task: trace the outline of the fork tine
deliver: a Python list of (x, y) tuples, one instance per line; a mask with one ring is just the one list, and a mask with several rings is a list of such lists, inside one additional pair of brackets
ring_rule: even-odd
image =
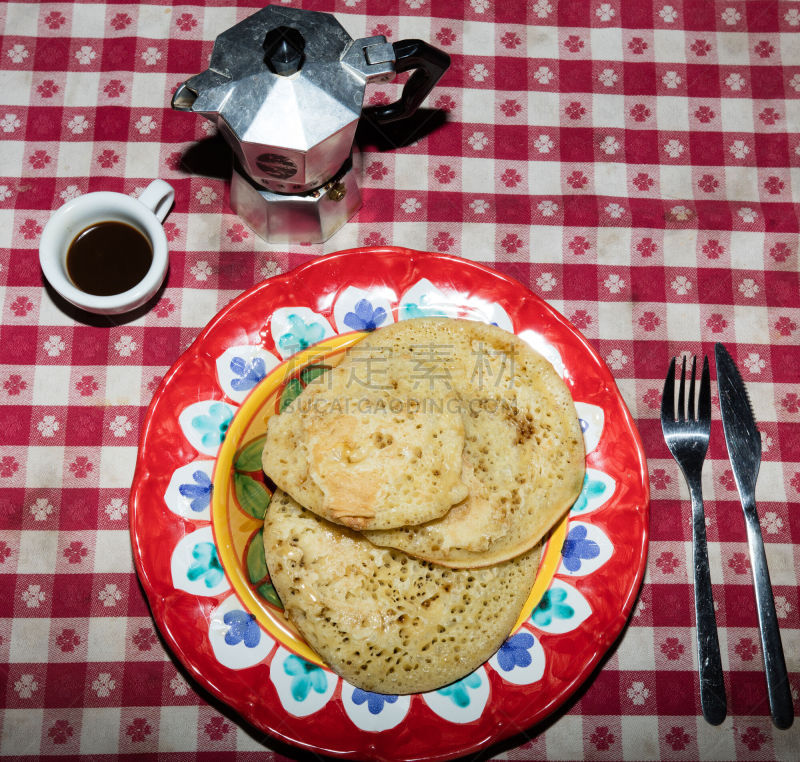
[(710, 378), (708, 356), (704, 357), (699, 394), (698, 405), (698, 417), (701, 422), (710, 422), (711, 416), (711, 401)]
[(696, 355), (692, 357), (691, 377), (688, 395), (688, 409), (687, 418), (692, 421), (695, 420), (695, 386), (696, 364)]
[(662, 397), (661, 416), (662, 421), (675, 421), (674, 395), (675, 375), (676, 358), (672, 357), (664, 386)]
[(684, 354), (682, 361), (681, 375), (678, 394), (677, 416), (678, 422), (683, 422), (686, 420), (685, 415), (685, 381), (686, 361), (686, 357)]

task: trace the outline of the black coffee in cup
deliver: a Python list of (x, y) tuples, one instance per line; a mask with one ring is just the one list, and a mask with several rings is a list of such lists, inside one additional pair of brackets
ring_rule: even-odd
[(153, 252), (149, 239), (136, 227), (120, 221), (102, 221), (91, 225), (80, 232), (70, 244), (66, 258), (66, 270), (71, 281), (78, 289), (92, 295), (105, 296), (120, 294), (132, 288), (144, 278), (152, 264)]

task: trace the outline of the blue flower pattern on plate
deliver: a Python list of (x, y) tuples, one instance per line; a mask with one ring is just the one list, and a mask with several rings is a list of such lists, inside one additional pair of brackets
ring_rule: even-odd
[(193, 483), (185, 483), (180, 485), (178, 489), (181, 496), (190, 500), (190, 509), (195, 512), (200, 512), (204, 510), (209, 506), (211, 493), (213, 486), (210, 477), (203, 471), (197, 470), (192, 473)]
[(472, 673), (461, 680), (456, 682), (437, 691), (441, 695), (449, 697), (453, 703), (462, 708), (469, 706), (471, 700), (469, 690), (479, 688), (481, 684), (481, 677), (475, 673)]
[(501, 646), (498, 652), (497, 657), (498, 664), (504, 671), (509, 672), (517, 666), (522, 667), (528, 667), (532, 662), (532, 658), (530, 650), (534, 644), (534, 638), (530, 633), (522, 631), (516, 634), (507, 639)]
[(210, 542), (201, 542), (194, 546), (192, 550), (192, 556), (195, 560), (189, 567), (187, 571), (187, 576), (190, 581), (195, 581), (201, 578), (208, 589), (213, 588), (221, 581), (224, 575), (218, 556), (216, 547)]
[(355, 688), (352, 695), (352, 701), (357, 705), (361, 705), (366, 702), (370, 714), (375, 715), (380, 714), (386, 703), (392, 704), (398, 701), (397, 695), (387, 695), (374, 693)]
[(242, 641), (247, 648), (254, 648), (259, 644), (261, 637), (261, 632), (254, 616), (251, 614), (242, 610), (235, 610), (224, 613), (223, 622), (230, 627), (225, 636), (225, 642), (229, 645), (236, 645)]
[(237, 391), (244, 391), (254, 388), (266, 375), (266, 366), (262, 357), (255, 357), (249, 362), (241, 357), (234, 357), (230, 363), (230, 369), (237, 377), (232, 379), (230, 383), (232, 388)]
[(570, 531), (562, 549), (563, 562), (566, 569), (571, 572), (575, 572), (579, 570), (583, 559), (588, 560), (595, 558), (600, 554), (600, 547), (595, 541), (587, 538), (588, 533), (586, 527), (581, 525), (573, 527)]
[(387, 314), (383, 307), (373, 308), (372, 304), (366, 299), (361, 299), (356, 304), (353, 312), (347, 312), (344, 318), (344, 323), (353, 330), (366, 331), (373, 331), (378, 327), (386, 320)]
[(317, 323), (306, 323), (299, 315), (291, 314), (288, 317), (289, 327), (289, 331), (280, 336), (278, 343), (281, 348), (287, 351), (295, 352), (306, 349), (313, 344), (319, 342), (324, 338), (325, 334), (324, 328)]
[(588, 475), (585, 475), (582, 490), (572, 507), (571, 512), (577, 514), (586, 510), (590, 498), (598, 497), (606, 491), (606, 485), (602, 482), (598, 480), (589, 480)]
[(555, 588), (545, 592), (541, 600), (532, 614), (533, 623), (544, 627), (549, 626), (554, 619), (570, 619), (575, 613), (573, 607), (564, 602), (567, 597), (567, 592), (563, 589), (559, 588)]
[(216, 403), (209, 406), (207, 414), (195, 416), (191, 421), (191, 426), (201, 432), (201, 441), (204, 447), (211, 448), (218, 447), (222, 442), (233, 417), (233, 413), (223, 403)]
[(289, 655), (283, 665), (284, 672), (292, 677), (291, 686), (292, 697), (298, 702), (303, 702), (309, 695), (312, 690), (323, 695), (327, 689), (327, 677), (321, 668), (294, 655)]

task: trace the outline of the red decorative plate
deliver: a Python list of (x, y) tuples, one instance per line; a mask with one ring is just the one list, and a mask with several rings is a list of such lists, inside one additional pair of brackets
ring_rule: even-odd
[[(646, 560), (649, 493), (645, 460), (638, 433), (606, 365), (572, 325), (521, 284), (482, 265), (448, 256), (387, 247), (353, 250), (323, 257), (248, 290), (220, 312), (165, 376), (147, 413), (131, 495), (131, 531), (136, 565), (156, 621), (167, 642), (198, 682), (242, 715), (251, 724), (291, 744), (320, 753), (363, 760), (439, 760), (465, 755), (536, 724), (562, 704), (590, 673), (624, 626), (640, 584)], [(551, 535), (534, 589), (513, 633), (493, 657), (469, 676), (440, 690), (411, 696), (386, 696), (357, 690), (328, 670), (283, 618), (264, 563), (259, 531), (270, 495), (259, 468), (265, 418), (298, 393), (314, 374), (363, 333), (394, 321), (426, 315), (443, 315), (491, 322), (515, 333), (549, 358), (570, 387), (585, 434), (587, 474), (583, 490), (568, 516)]]

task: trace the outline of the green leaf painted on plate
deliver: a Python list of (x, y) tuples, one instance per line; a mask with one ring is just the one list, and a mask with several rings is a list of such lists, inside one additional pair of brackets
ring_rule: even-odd
[(252, 537), (248, 546), (246, 560), (247, 571), (250, 582), (255, 585), (260, 583), (268, 577), (268, 571), (263, 543), (263, 529), (259, 529)]
[(300, 376), (301, 382), (304, 387), (323, 375), (326, 371), (330, 369), (329, 366), (318, 364), (314, 364), (308, 366), (301, 371)]
[(235, 472), (233, 476), (235, 492), (238, 503), (244, 511), (254, 518), (263, 520), (271, 498), (270, 493), (262, 483), (245, 474)]
[(234, 464), (235, 470), (244, 472), (261, 471), (262, 465), (262, 452), (266, 438), (266, 434), (257, 438), (244, 447), (237, 455)]
[(303, 387), (298, 379), (296, 378), (289, 381), (284, 388), (281, 394), (279, 406), (279, 412), (283, 412), (285, 408), (293, 402), (302, 391)]
[(276, 607), (283, 609), (282, 603), (269, 579), (263, 543), (263, 530), (259, 530), (252, 538), (248, 547), (246, 561), (248, 577), (251, 584), (258, 585), (257, 591), (263, 598)]
[(266, 582), (257, 588), (260, 595), (273, 605), (283, 610), (283, 606), (273, 586), (270, 582)]

